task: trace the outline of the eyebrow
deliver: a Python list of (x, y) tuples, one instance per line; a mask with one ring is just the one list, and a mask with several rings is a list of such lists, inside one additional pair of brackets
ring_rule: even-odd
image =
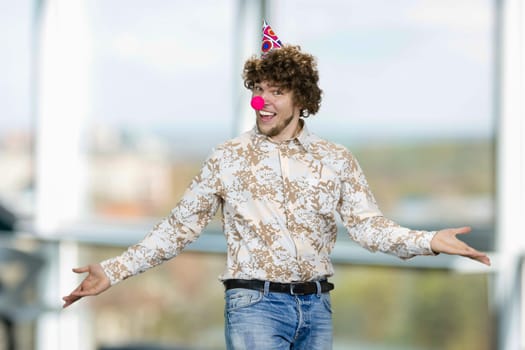
[[(274, 89), (286, 89), (281, 85), (273, 83), (267, 83), (267, 88)], [(261, 82), (257, 82), (252, 86), (256, 87), (256, 86), (260, 87), (262, 83)]]

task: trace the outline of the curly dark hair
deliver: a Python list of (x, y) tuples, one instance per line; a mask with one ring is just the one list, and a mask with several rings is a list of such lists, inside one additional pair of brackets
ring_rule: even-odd
[(292, 91), (294, 103), (308, 110), (309, 114), (316, 114), (320, 108), (322, 91), (318, 85), (319, 76), (315, 58), (310, 54), (301, 52), (300, 46), (284, 45), (281, 48), (275, 49), (267, 53), (262, 57), (253, 56), (245, 62), (243, 72), (244, 86), (248, 89), (252, 90), (255, 84), (266, 81), (276, 85), (283, 89)]

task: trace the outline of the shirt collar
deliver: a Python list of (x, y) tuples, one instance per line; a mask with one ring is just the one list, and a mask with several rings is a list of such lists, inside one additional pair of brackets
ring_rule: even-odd
[[(301, 125), (302, 123), (302, 128), (300, 132), (295, 136), (293, 140), (297, 140), (301, 146), (308, 150), (308, 147), (313, 140), (313, 135), (308, 129), (304, 119), (300, 119)], [(251, 129), (251, 137), (252, 141), (256, 146), (265, 141), (276, 143), (269, 138), (269, 137), (260, 133), (256, 125)]]

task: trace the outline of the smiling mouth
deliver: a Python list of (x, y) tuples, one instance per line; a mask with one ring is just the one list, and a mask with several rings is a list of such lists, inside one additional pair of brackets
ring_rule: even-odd
[(276, 113), (274, 113), (266, 111), (261, 110), (260, 112), (259, 110), (259, 115), (261, 120), (264, 121), (269, 121), (273, 119), (274, 116), (275, 118)]

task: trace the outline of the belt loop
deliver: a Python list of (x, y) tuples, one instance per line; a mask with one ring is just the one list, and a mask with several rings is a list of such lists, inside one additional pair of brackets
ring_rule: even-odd
[(264, 284), (264, 296), (267, 296), (269, 292), (270, 283), (269, 281), (265, 281)]
[(320, 298), (322, 293), (322, 290), (320, 282), (317, 280), (314, 282), (316, 283), (317, 291), (317, 297)]

